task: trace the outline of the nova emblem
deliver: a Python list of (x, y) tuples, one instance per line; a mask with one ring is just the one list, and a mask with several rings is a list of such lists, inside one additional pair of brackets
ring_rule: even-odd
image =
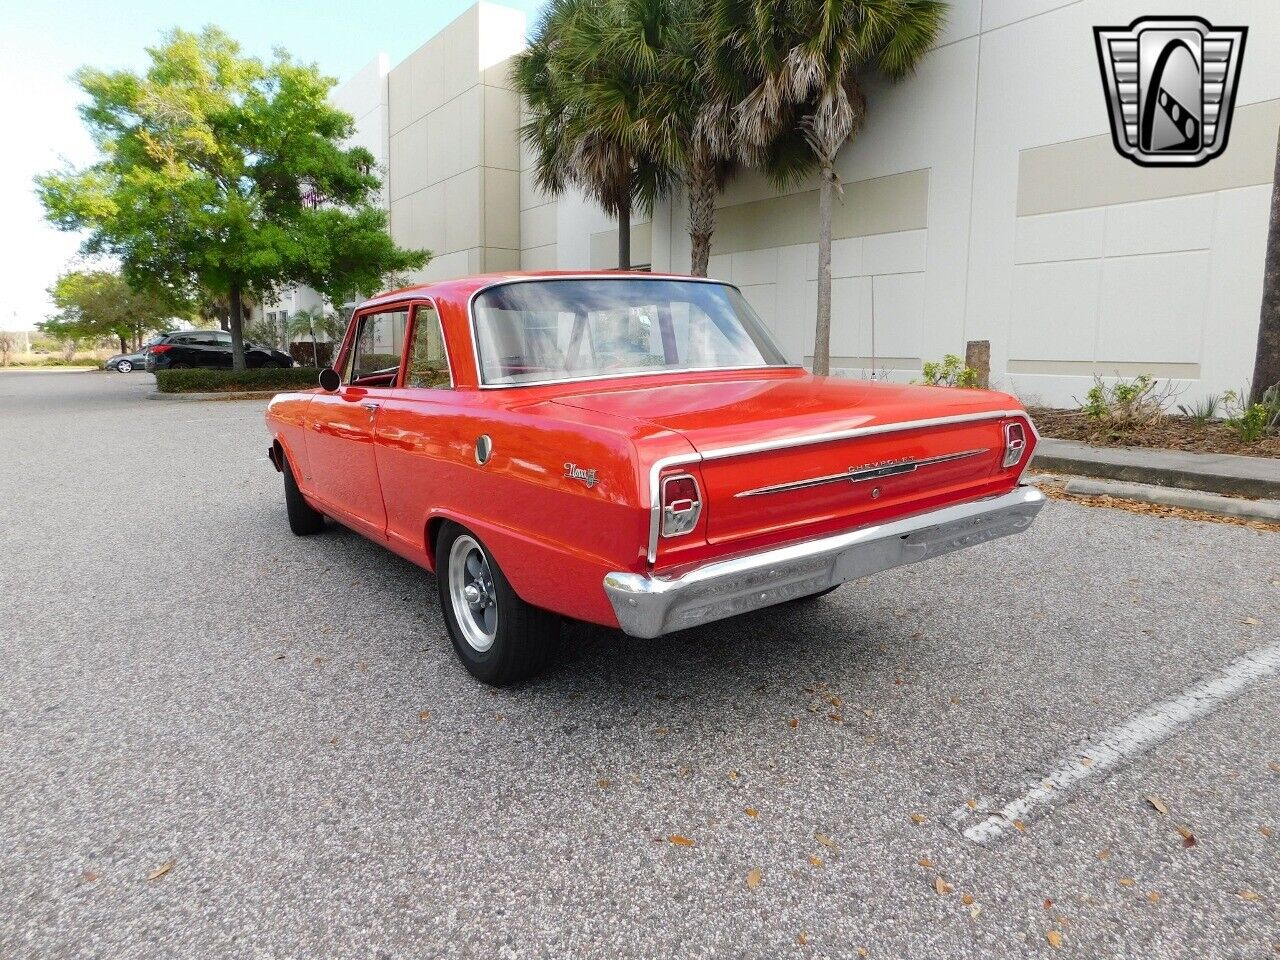
[(1094, 27), (1115, 149), (1140, 166), (1169, 167), (1202, 165), (1223, 152), (1227, 144), (1247, 27), (1215, 27), (1198, 17), (1142, 17), (1126, 27)]
[(564, 478), (582, 481), (589, 488), (594, 487), (598, 481), (596, 468), (589, 469), (580, 467), (571, 461), (564, 464)]

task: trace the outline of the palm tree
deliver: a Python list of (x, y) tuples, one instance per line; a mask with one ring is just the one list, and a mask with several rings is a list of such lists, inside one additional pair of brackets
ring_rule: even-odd
[(318, 355), (317, 336), (322, 336), (331, 342), (337, 342), (345, 332), (345, 326), (336, 314), (325, 310), (322, 305), (299, 311), (287, 319), (287, 331), (290, 338), (306, 337), (310, 339), (313, 349), (313, 362), (316, 367), (320, 366)]
[(551, 0), (525, 51), (516, 57), (512, 72), (513, 85), (522, 98), (528, 119), (520, 134), (533, 151), (536, 183), (545, 191), (555, 196), (575, 185), (618, 221), (618, 269), (630, 269), (630, 219), (633, 211), (647, 212), (673, 178), (674, 170), (645, 149), (636, 130), (648, 122), (641, 111), (646, 78), (655, 64), (640, 68), (649, 56), (650, 38), (631, 37), (634, 56), (618, 57), (609, 54), (628, 44), (624, 35), (646, 21), (644, 15), (633, 12), (648, 5), (642, 0)]
[(830, 370), (831, 275), (831, 229), (835, 191), (840, 189), (834, 165), (837, 152), (864, 124), (867, 106), (861, 79), (873, 69), (895, 81), (909, 75), (937, 40), (945, 20), (945, 0), (712, 0), (708, 25), (718, 57), (741, 70), (750, 89), (735, 105), (738, 143), (745, 161), (762, 168), (775, 183), (788, 186), (816, 168), (819, 178), (818, 296), (813, 372), (825, 376)]

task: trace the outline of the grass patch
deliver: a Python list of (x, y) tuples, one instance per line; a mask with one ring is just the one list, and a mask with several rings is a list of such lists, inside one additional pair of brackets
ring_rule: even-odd
[(313, 367), (295, 367), (276, 369), (253, 369), (242, 371), (219, 369), (194, 369), (160, 370), (155, 371), (158, 391), (164, 393), (228, 392), (305, 389), (316, 386), (319, 371)]

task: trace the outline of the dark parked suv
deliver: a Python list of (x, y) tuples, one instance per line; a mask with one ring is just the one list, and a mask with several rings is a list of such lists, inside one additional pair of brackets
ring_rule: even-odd
[[(171, 331), (161, 336), (147, 351), (145, 370), (153, 372), (159, 369), (197, 368), (232, 368), (231, 333), (222, 330)], [(246, 365), (250, 368), (280, 368), (293, 366), (293, 361), (289, 354), (245, 341), (244, 345)]]

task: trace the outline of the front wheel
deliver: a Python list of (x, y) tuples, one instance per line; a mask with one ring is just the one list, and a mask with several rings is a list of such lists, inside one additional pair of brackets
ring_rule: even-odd
[(298, 536), (314, 535), (324, 529), (324, 516), (308, 504), (298, 488), (288, 460), (281, 454), (280, 458), (283, 462), (283, 473), (288, 521), (292, 533)]
[(525, 603), (514, 591), (497, 563), (477, 537), (457, 524), (449, 523), (440, 532), (435, 553), (437, 582), (442, 612), (456, 653), (473, 677), (492, 686), (506, 686), (532, 676), (544, 668), (559, 638), (560, 622), (556, 615)]
[(117, 362), (116, 370), (121, 373), (128, 373), (132, 371), (133, 367), (132, 362), (125, 360)]

